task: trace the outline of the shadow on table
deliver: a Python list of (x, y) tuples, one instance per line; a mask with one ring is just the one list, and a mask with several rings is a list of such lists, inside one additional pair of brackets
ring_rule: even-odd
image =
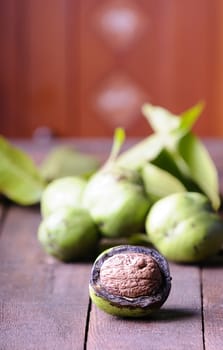
[(183, 309), (169, 308), (159, 309), (154, 315), (151, 315), (150, 319), (152, 318), (153, 321), (173, 321), (180, 320), (188, 318), (196, 317), (196, 316), (200, 315), (200, 311), (199, 310), (195, 310), (182, 308)]
[(206, 261), (201, 263), (200, 266), (202, 268), (208, 269), (215, 268), (222, 268), (223, 266), (223, 250), (220, 251), (220, 252), (211, 258)]
[(162, 308), (164, 309), (157, 310), (145, 317), (141, 318), (129, 318), (125, 319), (126, 321), (131, 322), (146, 322), (144, 321), (153, 322), (160, 322), (162, 321), (167, 322), (184, 320), (188, 318), (196, 317), (200, 316), (200, 310), (196, 310), (181, 308), (183, 309), (175, 308)]

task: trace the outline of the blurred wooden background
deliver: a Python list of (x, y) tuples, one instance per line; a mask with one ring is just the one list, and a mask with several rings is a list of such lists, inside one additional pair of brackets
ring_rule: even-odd
[(56, 0), (0, 0), (0, 134), (11, 137), (31, 137), (36, 129), (47, 126), (58, 136), (65, 137), (111, 136), (116, 126), (124, 126), (129, 136), (143, 136), (149, 134), (150, 130), (140, 112), (140, 105), (146, 101), (166, 107), (178, 114), (200, 100), (206, 100), (206, 109), (194, 128), (200, 136), (223, 136), (223, 0)]

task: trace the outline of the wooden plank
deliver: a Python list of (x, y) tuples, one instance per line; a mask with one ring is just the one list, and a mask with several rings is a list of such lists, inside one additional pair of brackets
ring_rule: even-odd
[(23, 208), (15, 206), (11, 208), (5, 220), (0, 239), (0, 261), (1, 265), (0, 276), (0, 334), (0, 349), (8, 350), (19, 349), (83, 349), (85, 338), (85, 326), (87, 317), (89, 300), (88, 293), (88, 283), (91, 264), (64, 264), (46, 255), (38, 243), (36, 234), (40, 219), (39, 208)]
[[(85, 333), (85, 327), (88, 309), (88, 280), (90, 265), (77, 265), (79, 264), (67, 265), (60, 264), (55, 265), (47, 281), (45, 277), (44, 287), (42, 283), (43, 279), (40, 275), (44, 276), (44, 265), (37, 268), (31, 268), (28, 274), (29, 278), (25, 280), (24, 275), (17, 273), (16, 284), (14, 279), (15, 275), (14, 273), (6, 285), (9, 297), (1, 297), (0, 310), (0, 329), (1, 334), (0, 341), (0, 348), (5, 350), (30, 349), (52, 349), (56, 350), (65, 349), (70, 350), (74, 349), (81, 350), (84, 348)], [(4, 282), (1, 270), (0, 275), (0, 283)]]
[(4, 220), (4, 215), (5, 211), (2, 203), (0, 201), (0, 238), (1, 236), (2, 231)]
[(223, 301), (222, 297), (223, 283), (223, 272), (222, 274), (223, 259), (218, 266), (214, 267), (205, 268), (202, 273), (203, 295), (203, 304), (204, 326), (204, 336), (205, 350), (219, 350), (223, 348), (223, 339), (222, 335), (223, 327)]
[(200, 308), (201, 304), (200, 293), (199, 268), (188, 266), (179, 266), (171, 264), (171, 274), (173, 278), (172, 291), (166, 303), (161, 310), (149, 318), (142, 320), (120, 319), (107, 314), (92, 306), (87, 343), (87, 350), (102, 349), (138, 349), (142, 350), (153, 349), (165, 350), (182, 349), (195, 349), (193, 350), (203, 349), (202, 331), (201, 322), (201, 313)]
[(40, 212), (38, 208), (28, 207), (29, 208), (24, 208), (17, 206), (13, 206), (9, 211), (7, 216), (5, 222), (2, 232), (0, 244), (0, 262), (10, 264), (34, 264), (41, 260), (44, 261), (44, 255), (40, 247), (37, 242), (37, 237), (36, 237), (38, 226), (41, 220), (40, 216)]
[(76, 305), (66, 303), (62, 303), (57, 305), (50, 303), (22, 303), (18, 304), (10, 303), (1, 303), (2, 322), (4, 322), (1, 328), (1, 336), (0, 343), (1, 349), (8, 350), (16, 350), (21, 349), (32, 350), (41, 349), (46, 350), (50, 349), (57, 350), (63, 349), (68, 350), (82, 350), (84, 346), (84, 341), (83, 336), (80, 342), (80, 329), (83, 334), (85, 327), (82, 328), (82, 322), (78, 323), (77, 318), (73, 317), (76, 313)]
[(0, 280), (0, 297), (1, 301), (14, 303), (17, 302), (33, 302), (39, 300), (44, 300), (47, 296), (51, 288), (50, 283), (49, 283), (52, 273), (50, 267), (42, 266), (40, 265), (35, 267), (28, 264), (26, 265), (16, 264), (9, 264), (1, 263)]
[(0, 204), (0, 226), (2, 224), (3, 216), (3, 207), (1, 203)]

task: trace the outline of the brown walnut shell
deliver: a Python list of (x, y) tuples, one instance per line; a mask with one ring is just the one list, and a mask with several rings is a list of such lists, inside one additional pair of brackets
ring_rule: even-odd
[(128, 317), (140, 317), (148, 315), (152, 311), (160, 308), (165, 302), (169, 295), (171, 287), (171, 279), (168, 262), (163, 256), (154, 249), (141, 246), (125, 245), (121, 245), (109, 249), (100, 254), (93, 265), (91, 275), (89, 287), (90, 296), (93, 302), (101, 309), (106, 312), (117, 316)]

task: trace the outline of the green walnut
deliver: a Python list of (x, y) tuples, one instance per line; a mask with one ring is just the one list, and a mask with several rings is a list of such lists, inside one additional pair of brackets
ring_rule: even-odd
[(152, 207), (146, 219), (146, 232), (151, 243), (168, 259), (177, 262), (190, 263), (203, 261), (217, 253), (220, 249), (223, 243), (223, 223), (222, 219), (217, 213), (213, 211), (211, 204), (206, 196), (200, 193), (192, 192), (182, 192), (170, 195), (156, 202)]
[(47, 253), (61, 260), (66, 262), (82, 260), (86, 260), (95, 256), (98, 247), (99, 237), (98, 232), (92, 219), (88, 211), (82, 208), (62, 208), (54, 212), (43, 220), (40, 224), (38, 231), (38, 238), (42, 246)]
[(165, 302), (169, 295), (171, 287), (171, 280), (168, 262), (164, 257), (155, 250), (141, 246), (125, 245), (121, 245), (109, 249), (100, 254), (93, 265), (91, 275), (89, 286), (89, 293), (93, 303), (102, 310), (110, 314), (122, 317), (143, 317), (148, 315), (153, 311), (160, 308)]
[(82, 195), (85, 188), (87, 182), (83, 179), (75, 176), (70, 176), (58, 179), (57, 179), (48, 184), (43, 192), (40, 203), (42, 216), (45, 217), (49, 215), (53, 212), (61, 208), (66, 207), (80, 207), (81, 205)]
[(144, 225), (145, 219), (151, 204), (146, 195), (141, 178), (138, 173), (132, 170), (123, 169), (118, 167), (106, 167), (90, 178), (83, 195), (83, 207), (88, 209), (93, 219), (98, 226), (102, 235), (109, 237), (116, 237), (127, 236), (144, 229)]

